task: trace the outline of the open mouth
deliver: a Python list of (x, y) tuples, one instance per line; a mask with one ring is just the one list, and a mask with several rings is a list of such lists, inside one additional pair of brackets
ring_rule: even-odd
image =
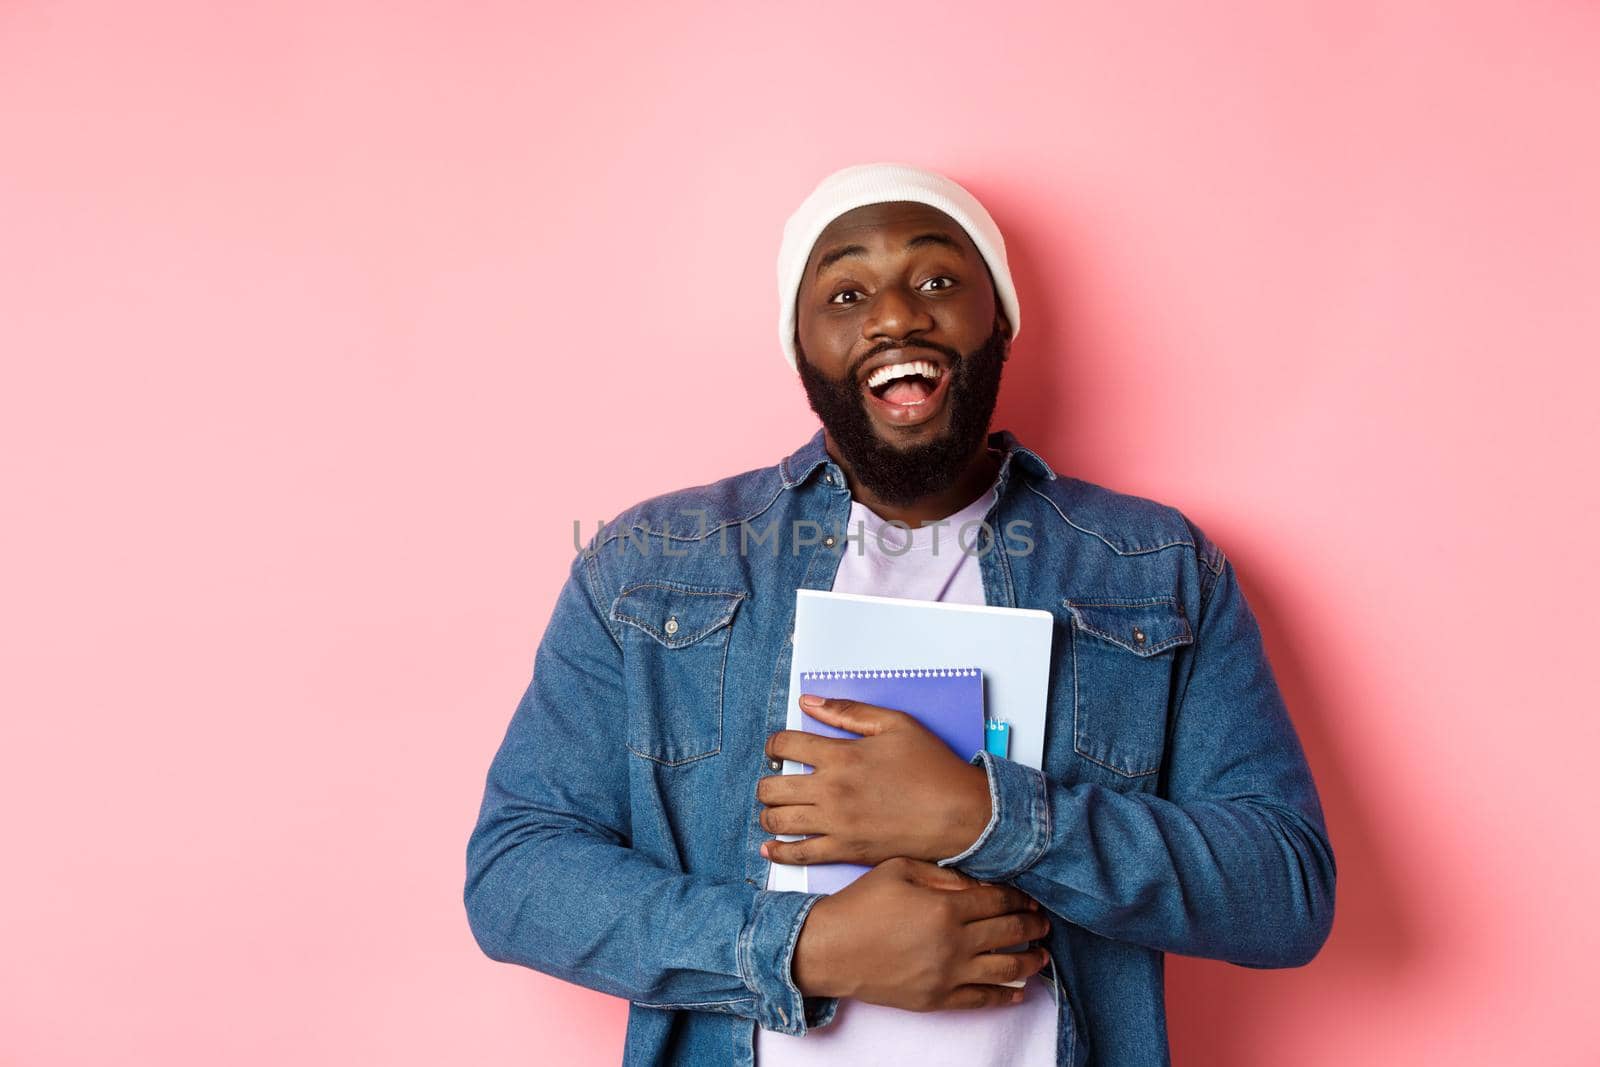
[(900, 425), (909, 425), (925, 421), (942, 409), (949, 374), (940, 364), (929, 360), (913, 359), (877, 367), (864, 380), (865, 393), (876, 403), (871, 406), (888, 421)]

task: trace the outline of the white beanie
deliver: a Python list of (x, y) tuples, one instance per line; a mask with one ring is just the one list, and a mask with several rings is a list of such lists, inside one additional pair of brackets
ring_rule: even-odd
[(777, 264), (780, 306), (779, 335), (783, 353), (793, 369), (798, 367), (794, 343), (797, 297), (804, 269), (817, 238), (832, 221), (852, 209), (871, 204), (908, 201), (935, 207), (961, 225), (985, 261), (1014, 337), (1020, 328), (1020, 312), (1000, 230), (984, 207), (961, 185), (935, 172), (903, 164), (877, 163), (850, 166), (826, 176), (785, 222)]

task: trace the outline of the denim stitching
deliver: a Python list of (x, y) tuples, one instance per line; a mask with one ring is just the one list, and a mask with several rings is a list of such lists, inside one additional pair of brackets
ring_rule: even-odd
[[(666, 647), (675, 649), (687, 647), (730, 623), (741, 601), (749, 596), (745, 592), (715, 589), (691, 585), (664, 579), (655, 579), (632, 584), (621, 591), (613, 602), (611, 613), (613, 619), (630, 623), (645, 631)], [(698, 632), (679, 637), (668, 637), (652, 623), (622, 611), (622, 600), (630, 594), (646, 588), (656, 588), (696, 596), (719, 596), (733, 599), (726, 614)]]
[(630, 584), (619, 592), (619, 597), (645, 588), (659, 588), (671, 591), (688, 593), (698, 595), (711, 595), (731, 596), (743, 599), (749, 595), (741, 590), (728, 590), (682, 582), (670, 579), (655, 578)]
[[(754, 933), (763, 913), (771, 907), (770, 898), (758, 893), (749, 921), (736, 941), (736, 954), (741, 978), (755, 996), (758, 1011), (766, 1002), (755, 982), (755, 962), (753, 956)], [(792, 1008), (794, 996), (802, 1000), (800, 1011), (801, 1023), (798, 1032), (793, 1028), (782, 1005), (774, 1003), (769, 1006), (777, 1013), (782, 1025), (782, 1032), (797, 1034), (804, 1031), (804, 1013), (803, 998), (789, 980), (784, 979), (785, 992), (795, 994), (790, 999)], [(805, 918), (819, 897), (814, 896), (802, 903), (786, 939), (785, 953), (791, 956)]]
[(667, 648), (680, 649), (691, 645), (730, 624), (733, 616), (732, 611), (714, 621), (704, 629), (681, 638), (668, 638), (649, 621), (633, 616), (614, 608), (611, 616), (616, 620), (629, 623), (643, 630)]
[[(654, 530), (646, 523), (642, 525), (636, 522), (629, 525), (627, 532), (642, 530), (646, 536), (664, 537), (674, 541), (692, 542), (704, 540), (725, 528), (748, 522), (760, 516), (770, 509), (783, 493), (785, 487), (780, 485), (769, 500), (754, 512), (741, 518), (720, 521), (714, 526), (708, 526), (701, 534), (694, 536), (685, 536), (674, 534), (669, 530)], [(625, 531), (619, 525), (598, 543), (600, 548), (623, 536)]]
[(1080, 532), (1098, 539), (1119, 556), (1133, 556), (1153, 553), (1174, 547), (1183, 546), (1194, 547), (1192, 540), (1177, 540), (1163, 543), (1152, 547), (1126, 550), (1120, 548), (1098, 532), (1079, 525), (1072, 520), (1051, 497), (1041, 492), (1034, 485), (1029, 484), (1025, 487), (1046, 501), (1067, 524)]
[(722, 731), (717, 730), (717, 747), (707, 752), (697, 752), (692, 755), (687, 755), (679, 760), (672, 760), (635, 749), (634, 745), (624, 743), (624, 747), (642, 760), (649, 760), (662, 766), (680, 766), (709, 757), (713, 757), (722, 751)]
[(1046, 852), (1053, 833), (1053, 815), (1049, 804), (1048, 780), (1041, 769), (1028, 777), (1032, 787), (1030, 801), (1032, 818), (1031, 823), (1034, 829), (1033, 841), (1025, 855), (1025, 862), (1013, 872), (1012, 877), (1034, 866)]
[(1058, 475), (1043, 458), (1040, 454), (1016, 441), (1014, 435), (1009, 438), (1014, 452), (1024, 454), (1032, 458), (1039, 466), (1046, 480), (1057, 480)]
[(1079, 756), (1120, 776), (1128, 778), (1144, 777), (1159, 772), (1160, 765), (1146, 770), (1124, 770), (1095, 757), (1084, 751), (1080, 719), (1081, 700), (1079, 688), (1079, 649), (1076, 638), (1079, 629), (1075, 626), (1070, 629), (1073, 637), (1074, 750)]
[(754, 896), (750, 918), (741, 931), (736, 943), (736, 955), (741, 978), (758, 1000), (765, 1004), (766, 999), (758, 986), (755, 973), (755, 963), (752, 947), (756, 929), (767, 906), (763, 893), (758, 892)]
[[(1173, 647), (1193, 642), (1193, 634), (1188, 621), (1175, 597), (1168, 596), (1146, 598), (1109, 599), (1100, 601), (1084, 601), (1067, 598), (1062, 602), (1073, 614), (1073, 620), (1077, 628), (1100, 637), (1136, 655), (1147, 658)], [(1142, 649), (1129, 646), (1123, 638), (1100, 628), (1084, 620), (1075, 609), (1099, 607), (1154, 607), (1163, 604), (1175, 608), (1175, 617), (1182, 623), (1182, 632)]]
[(779, 473), (783, 488), (790, 489), (797, 487), (814, 470), (828, 461), (828, 456), (824, 451), (823, 455), (813, 460), (809, 466), (800, 474), (792, 473), (790, 463), (794, 456), (786, 456), (779, 463)]
[(712, 1010), (721, 1009), (731, 1011), (737, 1007), (754, 1006), (755, 999), (750, 997), (719, 1001), (672, 1003), (659, 1003), (640, 1001), (629, 1002), (645, 1008), (660, 1010)]
[[(1169, 723), (1175, 724), (1177, 719), (1182, 713), (1187, 694), (1188, 687), (1194, 673), (1194, 665), (1192, 661), (1183, 679), (1181, 687), (1172, 706)], [(1198, 610), (1201, 625), (1203, 625), (1211, 598), (1221, 581), (1223, 571), (1219, 570), (1216, 576), (1209, 586), (1203, 589)], [(1222, 567), (1224, 571), (1227, 567), (1227, 561), (1223, 558)]]
[(1191, 520), (1183, 515), (1184, 521), (1195, 541), (1196, 559), (1214, 577), (1219, 575), (1226, 558), (1220, 547), (1213, 541)]
[(717, 742), (714, 748), (706, 752), (675, 759), (668, 759), (640, 751), (625, 742), (625, 747), (633, 754), (664, 766), (676, 767), (720, 754), (725, 712), (725, 672), (729, 641), (724, 641), (722, 648), (723, 652), (718, 671), (719, 686), (717, 700), (718, 716), (716, 734)]
[(680, 766), (717, 755), (721, 752), (720, 739), (717, 747), (705, 752), (676, 759), (669, 759), (640, 751), (629, 744), (624, 743), (628, 751), (637, 756), (665, 766), (674, 767)]
[[(665, 579), (656, 579), (631, 584), (618, 594), (611, 612), (613, 618), (638, 627), (667, 648), (677, 650), (690, 646), (730, 625), (740, 603), (748, 597), (744, 592), (713, 589)], [(720, 596), (733, 598), (727, 614), (702, 631), (680, 639), (668, 639), (651, 623), (620, 611), (618, 606), (628, 594), (647, 588), (656, 588), (693, 595)], [(674, 759), (643, 752), (625, 741), (625, 747), (633, 754), (661, 765), (672, 767), (680, 766), (720, 754), (724, 721), (725, 672), (729, 641), (724, 641), (718, 671), (719, 686), (717, 699), (718, 717), (716, 733), (717, 741), (714, 749)]]
[[(801, 904), (791, 925), (781, 958), (791, 960), (803, 926), (810, 911), (821, 896), (814, 895)], [(799, 1008), (798, 1013), (799, 1021), (796, 1032), (805, 1033), (805, 1021), (804, 995), (793, 982), (791, 974), (785, 973), (780, 975), (789, 994), (791, 1007), (798, 1003)], [(780, 1006), (780, 1015), (787, 1025), (788, 1021)]]
[(752, 979), (753, 962), (751, 958), (750, 946), (755, 926), (762, 908), (762, 899), (758, 894), (754, 900), (750, 919), (741, 930), (736, 940), (736, 960), (740, 978), (751, 992), (759, 998), (760, 992)]
[(1160, 766), (1146, 770), (1128, 771), (1108, 763), (1085, 752), (1075, 744), (1075, 750), (1079, 756), (1090, 762), (1122, 777), (1131, 778), (1145, 777), (1159, 772)]
[(591, 555), (584, 562), (583, 569), (586, 591), (592, 609), (597, 617), (602, 619), (603, 627), (616, 646), (619, 653), (623, 651), (620, 634), (614, 631), (610, 621), (601, 614), (599, 605), (602, 601), (599, 587), (600, 581), (596, 559)]

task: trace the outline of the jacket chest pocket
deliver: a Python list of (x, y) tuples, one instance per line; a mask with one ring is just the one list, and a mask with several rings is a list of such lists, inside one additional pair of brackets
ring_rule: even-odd
[(1162, 767), (1169, 701), (1174, 680), (1176, 648), (1193, 643), (1192, 632), (1180, 606), (1173, 597), (1127, 598), (1096, 597), (1064, 601), (1072, 616), (1074, 711), (1074, 749), (1080, 756), (1125, 778), (1135, 778), (1154, 774)]
[(628, 701), (627, 745), (636, 755), (668, 765), (685, 764), (721, 751), (724, 673), (733, 617), (745, 593), (712, 589), (656, 579), (630, 586), (617, 595), (610, 618), (623, 624), (624, 679)]

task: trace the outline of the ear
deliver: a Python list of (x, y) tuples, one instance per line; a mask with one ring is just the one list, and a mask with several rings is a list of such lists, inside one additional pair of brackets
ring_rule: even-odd
[(1012, 326), (1004, 310), (1004, 306), (997, 288), (993, 289), (996, 313), (996, 326), (1003, 330), (1008, 342), (1012, 337)]

